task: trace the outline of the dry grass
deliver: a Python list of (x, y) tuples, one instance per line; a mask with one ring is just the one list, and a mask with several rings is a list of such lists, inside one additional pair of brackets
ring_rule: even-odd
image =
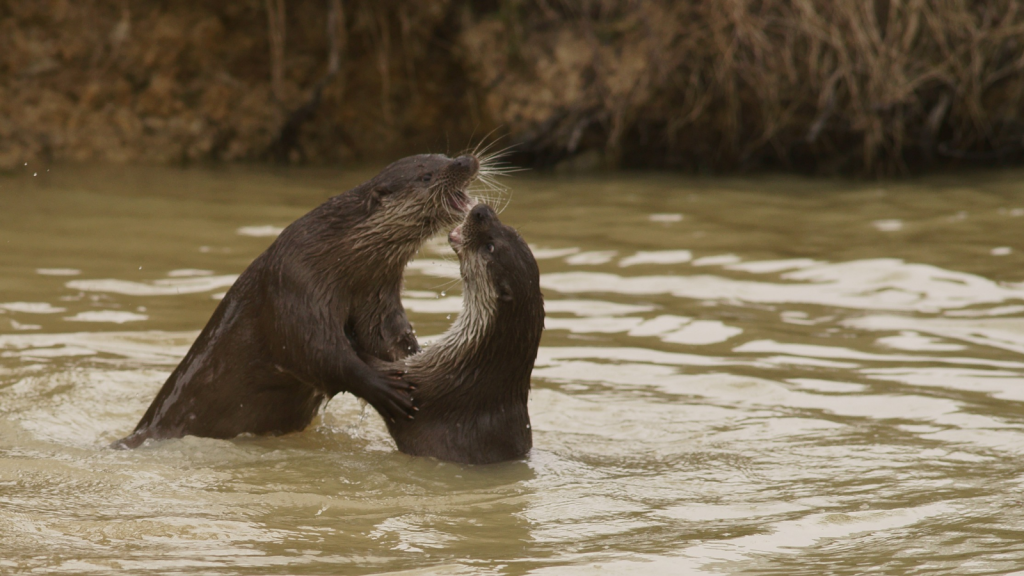
[[(1016, 0), (977, 1), (957, 0), (774, 0), (662, 1), (599, 0), (576, 2), (535, 1), (533, 9), (507, 10), (466, 30), (463, 37), (476, 79), (491, 86), (489, 111), (523, 138), (524, 147), (538, 159), (563, 157), (591, 147), (602, 150), (609, 165), (669, 166), (721, 170), (778, 166), (825, 172), (839, 171), (886, 175), (949, 160), (1021, 160), (1024, 140), (1024, 10)], [(521, 47), (504, 58), (497, 55), (502, 44)]]
[(288, 141), (281, 155), (294, 161), (321, 162), (390, 157), (416, 150), (455, 151), (494, 128), (518, 145), (518, 162), (548, 166), (580, 155), (621, 167), (661, 167), (721, 171), (780, 168), (826, 173), (899, 174), (939, 164), (1024, 162), (1024, 5), (1018, 0), (429, 0), (289, 0), (207, 3), (194, 0), (160, 4), (136, 0), (11, 0), (0, 4), (0, 169), (46, 158), (129, 162), (230, 161), (262, 159), (273, 142)]

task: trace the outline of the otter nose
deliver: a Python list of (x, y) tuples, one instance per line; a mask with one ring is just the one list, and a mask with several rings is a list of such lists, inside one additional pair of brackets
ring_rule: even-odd
[(461, 171), (465, 171), (471, 173), (475, 173), (479, 168), (479, 162), (473, 155), (463, 155), (452, 161), (452, 168)]
[(496, 219), (496, 215), (492, 207), (481, 203), (475, 206), (471, 211), (471, 215), (475, 221), (482, 224), (493, 218)]

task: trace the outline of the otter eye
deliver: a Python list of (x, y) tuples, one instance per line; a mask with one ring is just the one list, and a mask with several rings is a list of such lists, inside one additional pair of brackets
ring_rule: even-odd
[(432, 173), (428, 173), (420, 177), (421, 182), (428, 183), (431, 181), (433, 176)]
[(495, 249), (495, 247), (493, 243), (488, 243), (486, 246), (486, 250), (487, 248), (488, 252), (493, 253)]

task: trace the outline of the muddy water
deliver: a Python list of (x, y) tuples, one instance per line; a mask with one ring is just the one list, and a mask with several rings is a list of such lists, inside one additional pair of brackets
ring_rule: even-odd
[[(0, 178), (0, 572), (251, 574), (578, 574), (781, 573), (1005, 573), (1024, 569), (1024, 189), (1024, 173), (992, 173), (885, 185), (773, 178), (743, 180), (624, 175), (571, 179), (518, 176), (503, 220), (519, 228), (539, 257), (548, 316), (530, 398), (536, 447), (525, 462), (467, 468), (397, 454), (378, 417), (349, 397), (336, 398), (308, 431), (283, 437), (169, 440), (124, 453), (104, 446), (129, 432), (237, 274), (270, 242), (277, 230), (325, 198), (362, 180), (366, 172), (55, 169)], [(420, 335), (439, 334), (460, 309), (456, 265), (444, 242), (432, 242), (408, 269), (405, 303)]]

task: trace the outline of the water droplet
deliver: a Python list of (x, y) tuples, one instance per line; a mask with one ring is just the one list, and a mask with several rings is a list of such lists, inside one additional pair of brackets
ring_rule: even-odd
[(448, 314), (446, 317), (446, 319), (451, 319), (451, 314)]
[(142, 266), (138, 266), (140, 267), (137, 269), (142, 270)]
[(33, 173), (33, 175), (35, 178), (38, 174), (39, 173)]
[(446, 292), (444, 291), (443, 291), (439, 294), (443, 297), (446, 296)]

